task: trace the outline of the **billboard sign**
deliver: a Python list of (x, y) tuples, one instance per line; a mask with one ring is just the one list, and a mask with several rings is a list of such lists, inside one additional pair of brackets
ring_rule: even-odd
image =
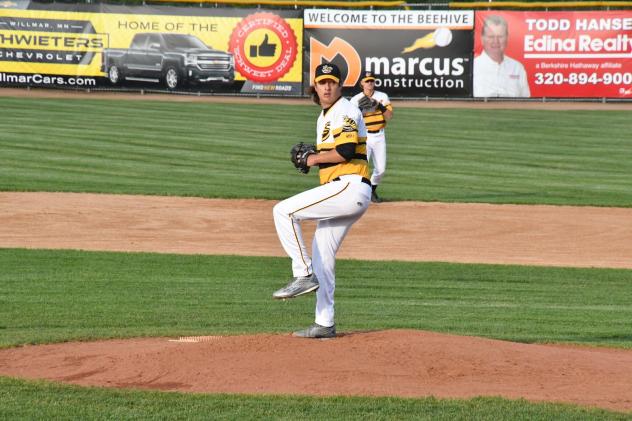
[(345, 74), (344, 85), (346, 92), (359, 89), (360, 74), (369, 70), (376, 75), (376, 88), (394, 97), (421, 97), (425, 96), (458, 97), (471, 96), (471, 56), (473, 45), (473, 36), (474, 15), (472, 11), (384, 11), (374, 10), (368, 11), (317, 9), (306, 9), (304, 13), (304, 80), (306, 85), (311, 83), (314, 69), (323, 62), (334, 62)]
[(300, 11), (267, 12), (256, 9), (227, 9), (111, 6), (107, 5), (67, 5), (30, 3), (26, 9), (0, 8), (0, 85), (21, 85), (61, 87), (82, 87), (141, 88), (163, 90), (244, 93), (272, 93), (286, 95), (302, 95), (302, 21)]
[[(509, 97), (513, 96), (550, 97), (591, 97), (632, 98), (632, 11), (574, 12), (515, 12), (485, 11), (476, 13), (475, 55), (473, 72), (475, 97), (488, 96)], [(525, 89), (523, 77), (528, 85)]]

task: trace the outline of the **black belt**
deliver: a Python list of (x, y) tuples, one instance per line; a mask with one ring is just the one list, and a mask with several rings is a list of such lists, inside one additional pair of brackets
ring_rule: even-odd
[[(361, 181), (366, 184), (370, 186), (372, 186), (371, 181), (368, 179), (364, 177), (362, 177)], [(341, 181), (340, 177), (337, 177), (331, 180), (332, 181)]]

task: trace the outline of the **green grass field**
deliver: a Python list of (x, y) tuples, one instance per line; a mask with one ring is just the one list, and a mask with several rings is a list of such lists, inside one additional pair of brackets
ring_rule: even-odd
[(467, 400), (434, 399), (358, 398), (337, 397), (333, 398), (319, 398), (292, 396), (255, 396), (184, 394), (76, 387), (43, 382), (21, 381), (0, 377), (0, 417), (8, 420), (21, 419), (90, 420), (137, 420), (141, 419), (164, 420), (352, 420), (426, 420), (431, 421), (524, 420), (588, 421), (601, 420), (626, 420), (631, 419), (623, 414), (593, 409), (582, 409), (568, 405), (552, 404), (534, 404), (521, 400), (507, 400), (495, 398), (478, 398)]
[[(285, 333), (313, 321), (314, 298), (280, 302), (271, 299), (271, 293), (290, 277), (287, 258), (215, 256), (7, 249), (0, 249), (0, 295), (3, 299), (0, 309), (0, 347), (65, 340), (88, 340), (97, 338), (269, 332)], [(558, 268), (482, 265), (341, 260), (337, 266), (337, 326), (341, 331), (398, 328), (410, 328), (527, 342), (563, 342), (632, 348), (632, 333), (628, 327), (632, 316), (632, 270)]]
[[(316, 175), (300, 177), (288, 162), (289, 145), (312, 138), (317, 107), (98, 100), (57, 100), (0, 98), (0, 191), (68, 191), (214, 197), (281, 199), (316, 183)], [(288, 259), (260, 257), (166, 255), (162, 254), (0, 249), (0, 346), (119, 337), (285, 332), (312, 321), (313, 298), (280, 303), (270, 299), (271, 292), (289, 275)], [(467, 202), (632, 206), (629, 176), (632, 172), (632, 150), (629, 146), (629, 112), (426, 109), (400, 108), (388, 130), (389, 166), (381, 193), (389, 200), (428, 200)], [(527, 342), (560, 342), (632, 349), (632, 270), (389, 262), (341, 260), (338, 264), (337, 321), (340, 330), (410, 328)], [(630, 414), (492, 398), (466, 400), (331, 398), (183, 394), (74, 387), (0, 377), (0, 419), (303, 419), (553, 420), (632, 419)]]
[[(316, 174), (299, 177), (289, 163), (289, 148), (298, 141), (314, 141), (318, 108), (314, 105), (295, 105), (192, 103), (145, 101), (30, 99), (0, 98), (1, 118), (0, 190), (102, 192), (212, 197), (280, 199), (316, 183)], [(388, 168), (381, 191), (384, 197), (391, 200), (615, 206), (632, 207), (629, 176), (632, 172), (632, 149), (629, 144), (629, 111), (581, 111), (428, 109), (398, 108), (388, 131)]]

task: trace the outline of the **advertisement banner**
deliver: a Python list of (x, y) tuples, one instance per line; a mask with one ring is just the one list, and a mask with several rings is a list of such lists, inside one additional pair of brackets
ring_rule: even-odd
[(6, 7), (13, 2), (3, 2), (0, 8), (0, 86), (102, 87), (204, 92), (259, 93), (302, 95), (302, 26), (301, 11), (263, 11), (259, 9), (227, 9), (113, 6), (109, 5), (70, 5), (29, 3), (27, 8)]
[(632, 11), (568, 12), (515, 12), (485, 11), (476, 13), (476, 31), (474, 51), (473, 87), (474, 97), (587, 97), (632, 98)]
[(304, 10), (305, 43), (304, 80), (306, 85), (311, 84), (314, 70), (322, 62), (334, 62), (346, 76), (343, 83), (345, 95), (358, 91), (360, 75), (368, 70), (376, 75), (376, 88), (393, 97), (471, 97), (471, 58), (473, 46), (473, 35), (474, 17), (473, 11), (381, 11), (377, 10), (365, 11), (318, 9)]

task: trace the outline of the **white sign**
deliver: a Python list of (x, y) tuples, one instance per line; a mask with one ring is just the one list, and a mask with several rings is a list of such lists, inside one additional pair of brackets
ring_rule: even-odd
[(357, 29), (377, 28), (382, 29), (432, 29), (441, 27), (452, 29), (473, 29), (474, 23), (474, 11), (468, 11), (364, 11), (321, 9), (305, 9), (304, 14), (304, 28), (334, 28)]

